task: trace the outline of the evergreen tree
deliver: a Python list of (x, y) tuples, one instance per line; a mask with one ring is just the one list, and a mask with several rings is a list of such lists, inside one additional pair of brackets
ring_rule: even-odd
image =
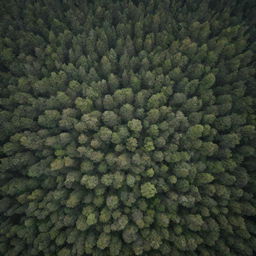
[(231, 256), (254, 255), (256, 251), (256, 203), (255, 148), (256, 138), (255, 97), (255, 1), (222, 1), (204, 0), (196, 1), (160, 0), (140, 1), (66, 1), (11, 1), (0, 1), (0, 76), (1, 80), (0, 113), (0, 255), (18, 256), (121, 255), (176, 255)]

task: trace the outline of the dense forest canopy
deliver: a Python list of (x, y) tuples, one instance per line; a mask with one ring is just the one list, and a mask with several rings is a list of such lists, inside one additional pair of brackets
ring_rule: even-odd
[(6, 0), (0, 2), (0, 75), (1, 79), (0, 116), (0, 256), (81, 256), (86, 255), (101, 256), (132, 256), (136, 255), (155, 256), (250, 256), (256, 252), (256, 160), (255, 156), (256, 132), (256, 87), (255, 71), (256, 31), (255, 21), (256, 9), (254, 1), (240, 0), (227, 1), (199, 0), (181, 0), (117, 1), (111, 0), (81, 1), (31, 1)]

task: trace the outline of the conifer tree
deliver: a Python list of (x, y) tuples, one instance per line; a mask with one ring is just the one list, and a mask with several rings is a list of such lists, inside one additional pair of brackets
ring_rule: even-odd
[(256, 252), (256, 206), (255, 145), (256, 141), (255, 116), (256, 103), (255, 56), (255, 3), (251, 0), (216, 1), (210, 0), (186, 1), (173, 0), (127, 1), (102, 0), (94, 1), (20, 1), (10, 0), (0, 2), (0, 76), (1, 80), (0, 111), (0, 255), (9, 256), (55, 255), (59, 256), (106, 255), (114, 256), (147, 255), (253, 256)]

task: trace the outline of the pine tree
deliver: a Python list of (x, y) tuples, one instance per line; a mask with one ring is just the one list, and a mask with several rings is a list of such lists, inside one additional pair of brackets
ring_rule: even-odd
[(255, 42), (254, 1), (248, 1), (175, 1), (171, 0), (129, 1), (30, 1), (26, 2), (10, 0), (1, 2), (0, 41), (0, 72), (1, 82), (0, 113), (0, 171), (0, 255), (59, 255), (125, 255), (224, 255), (229, 256), (254, 255), (256, 250), (254, 219), (256, 215), (255, 195), (256, 191), (255, 171)]

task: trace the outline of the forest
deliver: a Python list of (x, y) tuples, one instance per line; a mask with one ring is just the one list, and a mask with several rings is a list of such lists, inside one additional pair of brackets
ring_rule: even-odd
[(252, 0), (53, 0), (1, 0), (0, 6), (0, 248), (1, 256), (238, 256), (256, 256), (256, 41), (256, 2)]

